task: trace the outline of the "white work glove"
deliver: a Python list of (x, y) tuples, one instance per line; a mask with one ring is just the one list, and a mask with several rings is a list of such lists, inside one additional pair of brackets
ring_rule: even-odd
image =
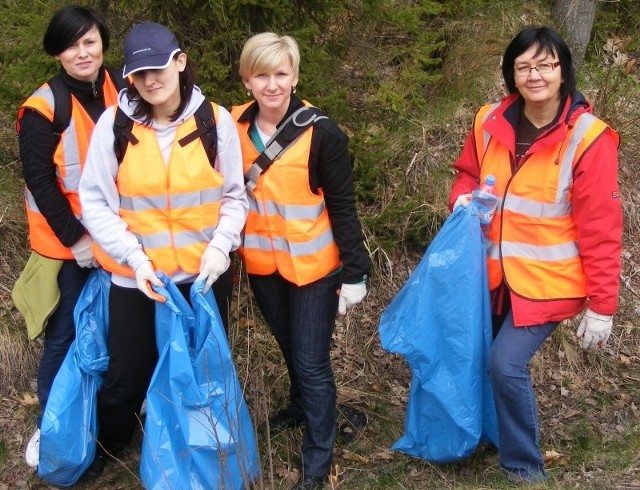
[(205, 250), (201, 258), (200, 269), (200, 273), (196, 279), (196, 282), (202, 279), (205, 279), (205, 283), (202, 293), (203, 295), (210, 289), (212, 285), (230, 266), (230, 257), (215, 246), (208, 246)]
[(151, 284), (162, 288), (163, 283), (157, 276), (150, 260), (141, 263), (135, 270), (135, 276), (137, 288), (145, 294), (149, 298), (156, 301), (165, 302), (167, 298), (155, 292), (151, 287)]
[(453, 212), (459, 206), (467, 207), (468, 206), (470, 202), (472, 197), (471, 193), (467, 193), (469, 194), (463, 194), (459, 195), (455, 202), (453, 208)]
[(365, 282), (354, 284), (342, 284), (339, 292), (338, 315), (343, 315), (354, 306), (363, 300), (367, 293), (366, 284)]
[(605, 345), (611, 333), (612, 327), (612, 316), (599, 314), (587, 309), (585, 314), (581, 321), (576, 334), (578, 338), (582, 337), (582, 349), (589, 349), (597, 347), (601, 347)]
[(73, 254), (74, 258), (80, 267), (85, 268), (98, 267), (98, 263), (94, 257), (92, 250), (93, 240), (89, 234), (83, 234), (83, 236), (74, 244), (70, 247)]

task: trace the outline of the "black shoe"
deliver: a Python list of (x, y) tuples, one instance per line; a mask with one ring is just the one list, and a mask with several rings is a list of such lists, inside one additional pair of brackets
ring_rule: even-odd
[(95, 480), (99, 478), (103, 472), (106, 465), (106, 455), (99, 450), (96, 455), (94, 460), (84, 473), (82, 477), (83, 480), (90, 481)]
[(366, 427), (368, 422), (367, 417), (365, 412), (350, 406), (339, 404), (337, 409), (338, 415), (338, 419), (342, 420), (338, 425), (338, 432), (346, 443), (353, 440), (355, 436), (361, 433)]
[(293, 490), (321, 490), (325, 488), (326, 477), (303, 476), (299, 479), (292, 489)]
[(296, 428), (304, 424), (304, 418), (300, 418), (290, 415), (288, 409), (282, 409), (270, 417), (268, 422), (269, 426), (269, 431), (271, 435), (275, 435), (285, 430)]

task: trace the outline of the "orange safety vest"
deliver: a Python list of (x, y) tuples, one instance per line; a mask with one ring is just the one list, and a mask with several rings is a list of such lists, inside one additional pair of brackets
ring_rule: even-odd
[[(199, 137), (182, 147), (178, 141), (198, 129), (194, 115), (178, 126), (174, 140), (169, 165), (165, 164), (154, 130), (138, 122), (133, 122), (132, 133), (139, 143), (129, 144), (119, 168), (116, 182), (120, 197), (119, 215), (128, 225), (128, 231), (135, 234), (139, 239), (144, 251), (151, 260), (155, 269), (170, 275), (179, 270), (192, 274), (198, 273), (203, 252), (211, 240), (218, 224), (224, 177), (212, 167)], [(102, 267), (111, 272), (130, 277), (134, 277), (134, 271), (126, 265), (119, 264), (94, 242), (94, 255)], [(215, 120), (218, 121), (218, 105), (212, 104)]]
[[(81, 206), (78, 193), (79, 182), (86, 158), (89, 143), (95, 124), (91, 118), (73, 94), (71, 94), (71, 117), (69, 125), (62, 135), (53, 155), (53, 161), (55, 165), (57, 183), (70, 204), (72, 210), (77, 218), (81, 218)], [(31, 248), (40, 254), (51, 258), (62, 259), (74, 259), (73, 253), (70, 248), (64, 246), (59, 240), (40, 211), (29, 189), (25, 187), (24, 192)], [(19, 109), (17, 121), (17, 128), (26, 109), (34, 109), (53, 124), (55, 109), (54, 94), (46, 82), (28, 98)], [(106, 69), (103, 90), (106, 107), (117, 103), (118, 90), (111, 79)]]
[(573, 124), (569, 125), (564, 139), (538, 152), (532, 153), (512, 176), (510, 160), (510, 151), (483, 129), (483, 123), (500, 104), (482, 106), (475, 119), (474, 131), (481, 181), (492, 174), (496, 177), (496, 193), (501, 199), (487, 234), (487, 258), (490, 290), (497, 288), (504, 277), (511, 290), (522, 297), (535, 300), (569, 299), (586, 297), (586, 280), (577, 244), (578, 233), (571, 216), (572, 202), (573, 170), (586, 150), (603, 132), (610, 130), (606, 124), (591, 114), (585, 113), (579, 116)]
[[(338, 247), (334, 240), (330, 221), (321, 189), (315, 194), (310, 190), (308, 166), (313, 130), (311, 126), (264, 172), (259, 176), (253, 195), (249, 197), (249, 213), (242, 237), (242, 242), (239, 253), (249, 274), (266, 275), (278, 272), (287, 280), (299, 286), (305, 285), (324, 277), (341, 266)], [(232, 108), (231, 113), (238, 127), (243, 157), (243, 165), (245, 174), (259, 155), (249, 135), (249, 122), (237, 121), (252, 102)]]

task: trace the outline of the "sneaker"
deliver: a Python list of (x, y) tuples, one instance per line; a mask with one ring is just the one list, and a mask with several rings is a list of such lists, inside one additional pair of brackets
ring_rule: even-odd
[(25, 458), (26, 464), (30, 467), (34, 469), (38, 467), (39, 461), (40, 442), (41, 432), (38, 427), (34, 433), (28, 443), (26, 449), (25, 454)]
[(285, 430), (296, 428), (304, 424), (304, 418), (300, 418), (290, 415), (288, 409), (282, 409), (270, 417), (268, 422), (269, 426), (269, 431), (271, 435), (275, 435)]

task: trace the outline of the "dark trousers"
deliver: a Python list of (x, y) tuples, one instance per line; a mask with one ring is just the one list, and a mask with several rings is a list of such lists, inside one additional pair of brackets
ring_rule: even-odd
[[(158, 359), (155, 330), (155, 303), (136, 288), (126, 288), (111, 284), (109, 306), (110, 319), (108, 336), (109, 364), (98, 398), (99, 440), (107, 452), (115, 454), (128, 445), (138, 423), (138, 415)], [(213, 286), (214, 295), (218, 306), (225, 330), (228, 330), (228, 315), (233, 285), (232, 273), (230, 269), (221, 275)], [(188, 301), (191, 283), (177, 286)]]
[(249, 280), (258, 305), (280, 347), (287, 367), (290, 380), (290, 398), (289, 413), (295, 417), (304, 417), (306, 426), (302, 447), (303, 473), (307, 476), (323, 477), (329, 474), (336, 435), (336, 387), (330, 359), (330, 349), (338, 303), (337, 290), (340, 286), (340, 274), (329, 276), (305, 286), (296, 286), (277, 274), (267, 276), (249, 275)]
[(57, 279), (60, 292), (60, 301), (56, 309), (49, 319), (44, 331), (42, 356), (39, 364), (37, 376), (37, 392), (42, 414), (38, 418), (38, 426), (40, 426), (41, 420), (50, 392), (53, 381), (75, 337), (75, 328), (73, 314), (76, 303), (86, 282), (91, 269), (79, 267), (75, 260), (65, 260), (59, 273)]

